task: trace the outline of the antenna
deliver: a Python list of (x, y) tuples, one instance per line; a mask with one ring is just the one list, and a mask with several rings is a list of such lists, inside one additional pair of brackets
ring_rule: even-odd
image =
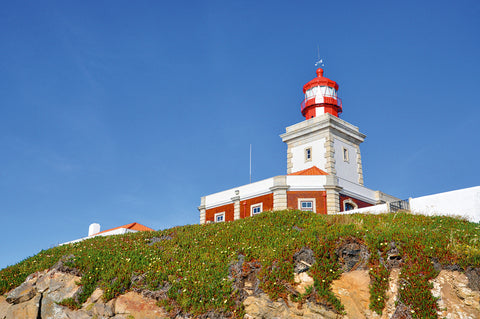
[(252, 144), (250, 144), (250, 162), (249, 177), (249, 183), (251, 183), (252, 169), (252, 159), (251, 161), (252, 155)]

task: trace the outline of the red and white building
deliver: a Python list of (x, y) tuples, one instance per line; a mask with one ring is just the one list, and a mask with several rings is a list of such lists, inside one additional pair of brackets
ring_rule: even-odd
[(287, 175), (277, 176), (202, 197), (201, 204), (198, 208), (200, 213), (200, 223), (230, 221), (248, 217), (266, 211), (288, 209), (286, 208), (306, 210), (321, 214), (327, 214), (356, 209), (399, 200), (395, 197), (368, 188), (363, 185), (363, 176), (360, 147), (365, 137), (357, 127), (339, 118), (343, 105), (338, 95), (338, 83), (323, 76), (323, 69), (319, 68), (316, 77), (304, 85), (303, 90), (305, 97), (301, 105), (301, 111), (306, 120), (286, 128), (286, 132), (280, 136), (287, 145)]

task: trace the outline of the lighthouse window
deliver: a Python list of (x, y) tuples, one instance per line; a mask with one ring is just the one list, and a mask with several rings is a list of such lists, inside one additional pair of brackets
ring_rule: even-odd
[(251, 214), (253, 217), (253, 215), (261, 213), (263, 210), (263, 203), (259, 203), (261, 204), (256, 204), (251, 206)]
[(310, 211), (315, 212), (316, 208), (315, 207), (315, 199), (313, 198), (301, 198), (299, 199), (298, 200), (298, 209), (302, 210), (303, 211)]
[(310, 148), (306, 148), (305, 151), (305, 162), (313, 160), (312, 159), (312, 151), (311, 146)]
[(222, 213), (216, 213), (215, 216), (215, 222), (224, 222), (225, 220), (225, 212), (220, 212)]
[(348, 149), (344, 147), (343, 148), (343, 158), (344, 162), (349, 162), (349, 156)]

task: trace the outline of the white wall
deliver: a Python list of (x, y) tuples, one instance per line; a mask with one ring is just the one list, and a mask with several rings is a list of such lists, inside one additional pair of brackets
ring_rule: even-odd
[(326, 183), (326, 175), (286, 175), (286, 183), (290, 186), (289, 191), (304, 191), (323, 190)]
[(252, 183), (237, 187), (224, 191), (205, 196), (205, 205), (207, 209), (211, 207), (218, 206), (226, 204), (231, 203), (231, 198), (237, 196), (234, 191), (238, 190), (239, 192), (238, 196), (240, 196), (241, 200), (255, 196), (258, 196), (266, 194), (271, 193), (270, 187), (274, 186), (273, 185), (274, 177), (267, 179)]
[(428, 215), (453, 215), (465, 217), (474, 222), (480, 222), (480, 186), (463, 189), (441, 193), (410, 199), (410, 210), (415, 213), (420, 213)]
[(386, 213), (389, 211), (388, 204), (379, 204), (381, 205), (376, 205), (368, 207), (362, 208), (346, 211), (340, 212), (336, 214), (347, 214), (364, 213), (377, 214)]
[[(355, 147), (340, 140), (341, 139), (334, 138), (334, 147), (335, 153), (334, 155), (336, 172), (338, 177), (348, 180), (355, 183), (358, 183), (359, 177), (357, 170), (358, 165), (357, 162), (357, 152)], [(344, 161), (343, 152), (343, 147), (345, 147), (348, 151), (349, 158), (348, 162)]]
[(123, 234), (130, 233), (138, 232), (137, 230), (133, 230), (124, 228), (119, 228), (107, 232), (90, 236), (85, 237), (71, 241), (59, 244), (59, 246), (63, 245), (70, 244), (82, 241), (88, 239), (93, 238), (99, 236), (107, 236)]
[[(311, 167), (316, 166), (320, 169), (325, 170), (326, 163), (325, 154), (325, 138), (321, 138), (314, 141), (307, 142), (301, 145), (297, 146), (291, 148), (292, 158), (292, 172), (300, 171)], [(305, 149), (310, 147), (312, 148), (312, 160), (305, 162)]]

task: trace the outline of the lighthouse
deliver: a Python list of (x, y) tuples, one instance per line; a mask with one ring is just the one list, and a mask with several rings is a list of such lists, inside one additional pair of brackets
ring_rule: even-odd
[(342, 111), (342, 104), (341, 100), (338, 96), (338, 91), (339, 87), (336, 82), (323, 76), (324, 71), (322, 68), (318, 68), (316, 72), (318, 76), (304, 85), (303, 90), (305, 97), (301, 104), (301, 111), (303, 116), (307, 119), (313, 118), (321, 115), (325, 113), (331, 114), (337, 117)]
[(376, 205), (382, 203), (397, 201), (398, 199), (382, 192), (369, 189), (364, 184), (360, 147), (366, 136), (355, 126), (339, 118), (342, 111), (342, 102), (338, 95), (339, 83), (323, 76), (325, 71), (321, 68), (316, 70), (316, 77), (304, 84), (300, 112), (306, 119), (286, 128), (284, 134), (279, 135), (287, 147), (287, 173), (201, 197), (201, 203), (198, 209), (200, 213), (200, 223), (222, 222), (251, 217), (264, 211), (291, 209), (306, 210), (321, 214), (329, 214)]
[(301, 112), (306, 120), (286, 128), (286, 132), (280, 136), (287, 145), (287, 173), (292, 174), (315, 166), (329, 174), (356, 184), (363, 185), (363, 174), (360, 147), (366, 136), (360, 132), (359, 128), (337, 117), (342, 111), (342, 103), (338, 95), (339, 86), (337, 82), (323, 76), (325, 71), (320, 67), (316, 71), (317, 76), (303, 86), (304, 99), (301, 104)]

